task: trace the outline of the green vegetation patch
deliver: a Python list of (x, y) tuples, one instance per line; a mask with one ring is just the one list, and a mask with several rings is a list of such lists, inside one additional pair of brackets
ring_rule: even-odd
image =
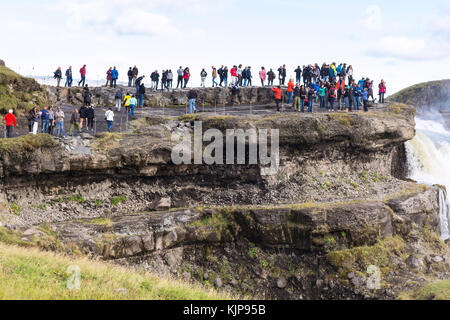
[(445, 280), (439, 281), (428, 284), (413, 293), (405, 294), (401, 294), (398, 299), (405, 300), (446, 300), (446, 301), (450, 300), (450, 278)]
[(398, 236), (393, 237), (388, 237), (380, 241), (373, 246), (365, 246), (342, 250), (332, 251), (327, 254), (327, 260), (335, 267), (346, 273), (357, 270), (364, 272), (370, 265), (374, 265), (383, 270), (383, 268), (391, 268), (392, 255), (403, 256), (405, 253), (406, 245), (403, 239)]
[(113, 225), (112, 220), (109, 218), (95, 218), (97, 219), (92, 219), (80, 220), (76, 221), (85, 224), (91, 225), (108, 226), (108, 227)]
[(126, 201), (126, 197), (122, 195), (123, 196), (115, 197), (111, 198), (111, 204), (114, 206), (116, 206), (122, 202)]
[(68, 201), (72, 202), (76, 202), (81, 203), (85, 202), (84, 198), (80, 195), (73, 195), (75, 196), (70, 196), (68, 199)]
[[(15, 246), (0, 244), (0, 300), (126, 300), (226, 300), (233, 298), (225, 294), (220, 294), (213, 290), (209, 290), (196, 285), (189, 284), (179, 281), (157, 277), (153, 275), (127, 268), (105, 263), (92, 261), (82, 258), (72, 258), (48, 252), (42, 252), (36, 249), (22, 248)], [(79, 275), (79, 287), (76, 286), (77, 282), (73, 280), (75, 275)], [(68, 284), (72, 284), (72, 290), (68, 289)]]
[(51, 136), (47, 134), (43, 134), (33, 135), (30, 134), (10, 139), (0, 139), (0, 153), (20, 153), (26, 151), (33, 151), (42, 148), (51, 148), (57, 146), (58, 144)]
[(113, 149), (119, 148), (120, 147), (120, 143), (123, 139), (124, 135), (123, 133), (112, 133), (106, 132), (97, 135), (95, 140), (94, 141), (91, 146), (94, 151), (106, 153)]
[(334, 113), (330, 114), (327, 116), (331, 119), (336, 119), (340, 124), (349, 128), (353, 127), (352, 126), (352, 116), (348, 114), (335, 113), (333, 114)]
[(23, 77), (6, 67), (0, 66), (0, 114), (6, 114), (9, 109), (13, 109), (16, 115), (24, 115), (35, 106), (41, 108), (48, 103), (48, 93), (44, 91), (34, 79)]

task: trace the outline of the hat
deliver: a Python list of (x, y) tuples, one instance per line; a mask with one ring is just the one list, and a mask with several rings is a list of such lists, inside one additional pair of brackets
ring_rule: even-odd
[(12, 114), (13, 113), (13, 109), (10, 109), (9, 112), (10, 113)]

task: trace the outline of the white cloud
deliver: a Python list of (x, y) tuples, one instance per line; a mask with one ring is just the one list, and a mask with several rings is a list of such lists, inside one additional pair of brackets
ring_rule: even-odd
[(124, 35), (147, 35), (158, 34), (167, 36), (168, 35), (176, 35), (176, 29), (174, 26), (172, 21), (165, 15), (146, 12), (134, 9), (132, 10), (127, 10), (114, 21), (114, 27), (117, 33)]
[(450, 40), (450, 5), (449, 5), (442, 11), (441, 15), (434, 17), (433, 22), (432, 20), (431, 26), (433, 34), (434, 37), (445, 40)]
[(201, 0), (76, 0), (65, 0), (50, 8), (67, 15), (67, 27), (71, 30), (79, 30), (88, 26), (108, 30), (112, 30), (121, 35), (161, 35), (168, 36), (176, 34), (176, 26), (170, 17), (167, 12), (171, 12), (177, 10), (194, 10), (205, 11), (213, 1)]
[(377, 31), (381, 29), (382, 23), (382, 18), (381, 9), (379, 6), (375, 5), (369, 5), (366, 9), (365, 15), (364, 19), (360, 21), (361, 25), (368, 29), (369, 30), (373, 31)]
[(446, 58), (450, 56), (450, 48), (448, 45), (427, 39), (402, 36), (388, 36), (386, 37), (382, 37), (368, 48), (367, 52), (371, 55), (383, 58), (393, 58), (411, 60), (429, 60)]
[[(389, 35), (380, 36), (373, 41), (366, 44), (366, 53), (379, 58), (413, 60), (419, 60), (423, 61), (430, 60), (440, 60), (450, 57), (450, 5), (434, 15), (431, 19), (427, 19), (427, 21), (421, 29), (412, 34), (412, 30), (404, 28), (402, 29), (397, 29)], [(366, 27), (370, 27), (374, 28), (378, 25), (376, 17), (369, 22), (368, 20)], [(377, 9), (372, 9), (373, 16), (377, 16)]]

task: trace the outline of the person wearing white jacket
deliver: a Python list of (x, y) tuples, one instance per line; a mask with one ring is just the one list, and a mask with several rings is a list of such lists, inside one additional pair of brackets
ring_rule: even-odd
[(105, 119), (107, 123), (108, 128), (108, 132), (112, 132), (113, 123), (114, 119), (114, 113), (111, 107), (106, 111), (105, 115)]

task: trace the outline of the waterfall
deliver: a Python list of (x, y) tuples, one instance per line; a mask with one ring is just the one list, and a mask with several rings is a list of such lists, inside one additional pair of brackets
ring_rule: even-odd
[(450, 131), (446, 129), (443, 117), (438, 113), (427, 112), (416, 117), (416, 137), (406, 144), (408, 167), (408, 177), (421, 183), (444, 186), (446, 189), (441, 188), (439, 195), (440, 213), (440, 229), (442, 239), (446, 240), (450, 238), (449, 229), (450, 200), (446, 190), (450, 190)]

